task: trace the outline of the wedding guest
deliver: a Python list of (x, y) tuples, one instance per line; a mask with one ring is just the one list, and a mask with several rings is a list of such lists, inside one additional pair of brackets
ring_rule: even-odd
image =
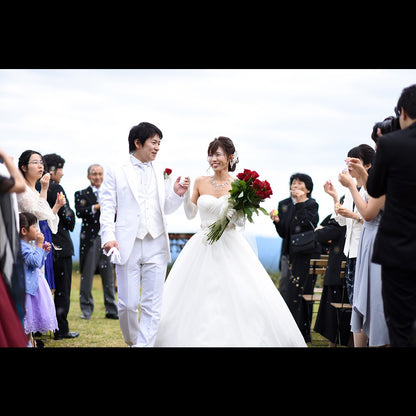
[[(37, 332), (44, 333), (49, 330), (54, 332), (58, 327), (54, 304), (51, 292), (41, 269), (44, 264), (46, 258), (51, 250), (51, 243), (45, 242), (43, 234), (39, 232), (36, 215), (22, 211), (19, 216), (20, 224), (20, 231), (22, 254), (24, 262), (26, 293), (24, 324), (24, 329), (28, 339), (29, 346), (35, 346), (32, 333)], [(33, 240), (36, 246), (30, 245)]]
[[(346, 193), (344, 204), (340, 206), (337, 193), (332, 183), (328, 180), (324, 186), (324, 190), (333, 198), (335, 215), (334, 217), (341, 226), (346, 225), (346, 236), (344, 248), (344, 253), (346, 257), (346, 280), (349, 303), (353, 306), (354, 282), (355, 270), (358, 250), (363, 224), (363, 219), (357, 208), (350, 191)], [(375, 154), (374, 148), (366, 144), (362, 144), (351, 149), (347, 154), (348, 158), (355, 158), (359, 159), (367, 172), (370, 168)], [(361, 197), (366, 198), (366, 191), (363, 176), (357, 169), (353, 169), (352, 166), (347, 166), (344, 170), (349, 172), (352, 177), (356, 179), (356, 187)], [(366, 342), (366, 335), (362, 330), (360, 335), (354, 335), (354, 341), (361, 345)]]
[(55, 278), (55, 295), (54, 299), (59, 329), (54, 334), (55, 341), (65, 338), (74, 338), (79, 336), (79, 332), (70, 332), (67, 317), (70, 306), (70, 297), (72, 277), (72, 258), (74, 251), (72, 240), (69, 232), (74, 230), (75, 222), (75, 215), (69, 204), (64, 190), (60, 183), (64, 174), (63, 169), (65, 161), (61, 156), (54, 153), (44, 155), (45, 166), (50, 176), (50, 181), (47, 193), (47, 201), (52, 208), (56, 199), (64, 201), (58, 212), (59, 220), (58, 231), (52, 235), (52, 240), (55, 252), (53, 262), (53, 266)]
[(0, 147), (0, 244), (1, 248), (0, 253), (0, 347), (26, 347), (27, 342), (23, 327), (23, 322), (25, 302), (25, 287), (23, 263), (20, 246), (18, 211), (17, 206), (16, 193), (24, 192), (26, 187), (24, 177), (14, 163), (12, 158)]
[(98, 272), (101, 276), (104, 296), (105, 313), (105, 317), (109, 319), (118, 319), (117, 305), (115, 300), (114, 277), (114, 267), (109, 257), (104, 254), (101, 248), (100, 217), (100, 204), (99, 195), (104, 176), (103, 168), (98, 164), (94, 164), (88, 167), (87, 176), (90, 182), (90, 186), (85, 189), (75, 192), (75, 208), (77, 217), (82, 218), (82, 224), (80, 238), (80, 270), (81, 274), (80, 291), (80, 306), (82, 314), (81, 319), (90, 319), (94, 309), (94, 300), (92, 294), (92, 286), (94, 274)]
[[(51, 210), (46, 200), (49, 185), (50, 175), (44, 172), (44, 161), (42, 155), (38, 152), (31, 150), (26, 150), (21, 155), (19, 159), (18, 166), (26, 181), (26, 191), (18, 196), (18, 203), (19, 211), (31, 212), (37, 217), (39, 224), (39, 228), (44, 231), (47, 241), (52, 242), (51, 233), (56, 233), (58, 229), (59, 218), (56, 214), (62, 205), (56, 196)], [(52, 256), (49, 256), (44, 267), (45, 271), (45, 277), (51, 290), (55, 288)]]
[[(304, 294), (312, 294), (314, 289), (312, 279), (308, 279), (310, 259), (315, 256), (320, 256), (320, 248), (317, 248), (313, 251), (294, 253), (292, 243), (289, 246), (289, 265), (290, 279), (288, 287), (286, 300), (289, 308), (293, 315), (306, 342), (311, 342), (310, 327), (310, 318), (312, 311), (312, 305), (305, 302), (302, 296)], [(294, 204), (293, 213), (288, 226), (288, 238), (290, 239), (293, 234), (315, 229), (318, 223), (319, 219), (318, 211), (319, 205), (312, 197), (313, 183), (312, 179), (309, 175), (302, 173), (297, 173), (292, 175), (291, 196), (294, 200)]]
[[(334, 348), (337, 344), (347, 346), (351, 338), (350, 323), (351, 314), (343, 312), (337, 314), (337, 310), (331, 305), (332, 302), (341, 303), (348, 303), (348, 299), (345, 287), (345, 278), (340, 278), (341, 264), (346, 258), (343, 251), (345, 240), (346, 226), (340, 226), (336, 220), (330, 214), (315, 231), (315, 239), (322, 244), (329, 243), (328, 262), (323, 282), (323, 290), (314, 328), (314, 331), (320, 334), (329, 340), (329, 346)], [(344, 201), (341, 197), (340, 204)]]
[[(277, 214), (276, 216), (274, 210), (270, 212), (270, 217), (272, 220), (278, 234), (282, 239), (279, 267), (281, 274), (278, 285), (279, 291), (287, 303), (286, 297), (287, 289), (289, 283), (289, 279), (290, 275), (289, 270), (289, 247), (290, 243), (289, 232), (289, 227), (294, 211), (294, 198), (290, 195), (289, 197), (278, 202)], [(289, 185), (290, 189), (291, 189), (294, 178), (293, 174), (290, 178)]]
[(373, 262), (381, 264), (382, 270), (382, 292), (385, 315), (389, 331), (391, 346), (396, 347), (404, 347), (415, 346), (414, 339), (414, 333), (416, 317), (416, 205), (416, 181), (414, 172), (414, 157), (416, 153), (416, 83), (402, 90), (395, 110), (398, 117), (401, 129), (379, 137), (374, 164), (368, 178), (367, 185), (369, 195), (375, 198), (386, 195), (385, 208), (374, 243)]
[(379, 198), (374, 198), (367, 196), (363, 199), (357, 189), (355, 181), (348, 172), (339, 174), (339, 180), (341, 184), (349, 189), (359, 212), (362, 215), (364, 222), (358, 247), (354, 282), (353, 307), (351, 321), (351, 330), (354, 335), (354, 347), (366, 347), (368, 338), (369, 346), (384, 346), (390, 343), (387, 326), (384, 313), (381, 289), (381, 266), (371, 261), (373, 253), (373, 247), (375, 238), (383, 211), (385, 200), (384, 195)]
[[(344, 249), (344, 253), (346, 257), (346, 280), (348, 296), (350, 304), (353, 304), (354, 273), (357, 254), (358, 246), (363, 224), (363, 220), (352, 197), (351, 192), (347, 192), (344, 203), (340, 206), (338, 195), (332, 183), (328, 180), (324, 185), (324, 190), (333, 198), (335, 217), (334, 217), (341, 226), (346, 225), (346, 237)], [(363, 144), (353, 148), (348, 152), (347, 157), (360, 159), (366, 171), (369, 169), (374, 158), (375, 152), (369, 145)], [(355, 177), (357, 188), (363, 198), (366, 194), (365, 184), (363, 177), (356, 169), (352, 170), (352, 166), (344, 168), (350, 171), (351, 176)]]

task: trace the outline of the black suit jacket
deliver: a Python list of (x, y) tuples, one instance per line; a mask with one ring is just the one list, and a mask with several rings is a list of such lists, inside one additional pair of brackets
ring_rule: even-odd
[(343, 252), (345, 242), (346, 226), (340, 226), (335, 219), (331, 219), (320, 229), (315, 231), (315, 239), (322, 244), (324, 244), (330, 241), (329, 248), (329, 252), (327, 268), (324, 278), (324, 285), (332, 286), (335, 285), (343, 285), (343, 280), (340, 276), (341, 264), (346, 258)]
[(93, 242), (98, 235), (100, 228), (100, 224), (99, 220), (100, 216), (100, 211), (92, 212), (92, 206), (98, 203), (97, 197), (96, 197), (91, 186), (90, 186), (85, 189), (75, 192), (74, 199), (75, 197), (75, 206), (76, 216), (82, 219), (82, 222), (80, 238), (80, 270), (82, 273), (85, 257)]
[[(74, 230), (75, 224), (75, 216), (74, 212), (70, 207), (68, 199), (62, 186), (51, 180), (49, 186), (47, 194), (47, 200), (51, 208), (54, 206), (57, 198), (57, 193), (61, 192), (65, 195), (66, 203), (58, 212), (59, 219), (58, 230), (56, 234), (52, 234), (52, 241), (55, 247), (61, 248), (61, 250), (57, 249), (53, 249), (54, 258), (72, 257), (74, 254), (74, 249), (72, 240), (69, 232)], [(38, 181), (37, 186), (40, 190), (40, 184)]]
[(404, 269), (416, 270), (416, 177), (415, 173), (416, 149), (416, 122), (405, 129), (393, 132), (379, 138), (374, 164), (370, 171), (367, 183), (367, 191), (373, 197), (379, 197), (385, 194), (386, 198), (384, 213), (381, 219), (374, 245), (372, 261), (386, 266)]
[(280, 201), (278, 205), (278, 210), (279, 222), (274, 224), (277, 232), (282, 239), (281, 255), (289, 255), (289, 237), (290, 233), (289, 229), (290, 225), (294, 212), (294, 204), (292, 199), (293, 198), (289, 197)]

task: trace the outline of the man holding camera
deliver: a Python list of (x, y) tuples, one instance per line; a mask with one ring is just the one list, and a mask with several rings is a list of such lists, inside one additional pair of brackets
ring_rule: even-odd
[(414, 346), (413, 339), (414, 325), (416, 321), (416, 176), (413, 172), (415, 164), (416, 146), (416, 84), (403, 89), (395, 110), (399, 120), (401, 130), (397, 130), (379, 137), (377, 144), (377, 150), (375, 160), (367, 181), (367, 190), (370, 195), (376, 198), (386, 194), (385, 208), (374, 245), (373, 262), (382, 264), (382, 293), (386, 320), (389, 330), (390, 339), (392, 347), (405, 347)]

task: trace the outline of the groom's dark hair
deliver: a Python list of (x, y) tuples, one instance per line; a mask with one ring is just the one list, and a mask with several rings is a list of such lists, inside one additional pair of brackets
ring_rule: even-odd
[(129, 143), (129, 152), (131, 153), (135, 151), (136, 147), (134, 142), (137, 138), (143, 146), (147, 139), (159, 134), (159, 138), (162, 139), (163, 135), (160, 129), (154, 125), (150, 123), (146, 122), (142, 122), (137, 125), (131, 128), (128, 139)]

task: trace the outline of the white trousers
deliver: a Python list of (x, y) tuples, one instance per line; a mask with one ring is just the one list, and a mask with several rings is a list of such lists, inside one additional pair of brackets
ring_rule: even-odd
[[(132, 252), (127, 262), (123, 265), (116, 265), (116, 270), (118, 289), (118, 300), (119, 322), (125, 342), (130, 346), (136, 347), (145, 346), (154, 346), (159, 324), (161, 312), (163, 290), (167, 266), (166, 253), (169, 248), (166, 243), (166, 238), (164, 234), (154, 239), (148, 234), (144, 239), (136, 239)], [(140, 309), (140, 320), (139, 317), (139, 307)]]

